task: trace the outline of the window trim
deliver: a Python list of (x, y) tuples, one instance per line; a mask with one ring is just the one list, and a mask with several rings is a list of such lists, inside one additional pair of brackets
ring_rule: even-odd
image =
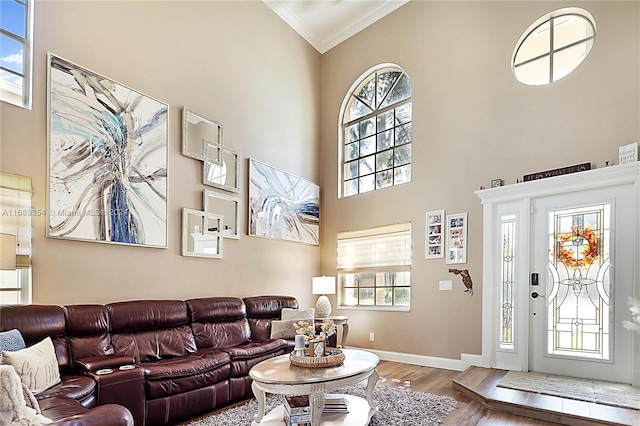
[[(519, 83), (530, 86), (545, 86), (559, 81), (573, 72), (582, 64), (588, 55), (589, 51), (583, 60), (579, 63), (569, 72), (554, 81), (554, 55), (577, 45), (590, 42), (595, 43), (597, 32), (597, 28), (595, 19), (587, 10), (576, 7), (568, 7), (555, 10), (539, 18), (527, 27), (516, 43), (511, 58), (511, 67), (513, 76)], [(557, 49), (554, 44), (554, 25), (552, 25), (554, 20), (564, 16), (577, 16), (582, 18), (590, 24), (593, 30), (593, 35), (579, 40)], [(550, 23), (550, 45), (548, 51), (535, 57), (520, 62), (516, 64), (516, 58), (524, 42), (541, 26), (548, 22)], [(548, 80), (544, 83), (538, 84), (523, 82), (517, 77), (516, 68), (520, 66), (529, 64), (549, 56)]]
[[(345, 182), (344, 175), (345, 157), (344, 153), (345, 147), (345, 133), (347, 128), (356, 123), (368, 120), (386, 112), (393, 110), (407, 104), (412, 104), (413, 100), (412, 95), (406, 99), (373, 111), (356, 119), (345, 122), (344, 119), (348, 107), (351, 103), (352, 98), (360, 99), (355, 95), (357, 90), (361, 89), (365, 82), (371, 81), (368, 78), (373, 74), (386, 69), (399, 71), (407, 77), (411, 81), (410, 77), (404, 68), (394, 63), (381, 63), (370, 68), (360, 75), (348, 89), (341, 105), (338, 119), (338, 198), (344, 198), (377, 191), (378, 190), (396, 186), (395, 183), (387, 187), (379, 188), (364, 192), (359, 192), (349, 195), (344, 195), (344, 186)], [(413, 130), (411, 130), (412, 140), (408, 143), (399, 146), (409, 145), (413, 145)], [(410, 162), (400, 166), (413, 165), (413, 157)], [(387, 150), (378, 151), (376, 145), (376, 150), (373, 156)], [(413, 105), (411, 105), (412, 117), (410, 123), (413, 123)], [(410, 180), (396, 185), (412, 182)], [(389, 149), (394, 150), (395, 144)], [(387, 94), (391, 94), (392, 88)], [(389, 170), (395, 170), (395, 166)], [(375, 176), (375, 170), (372, 174)]]
[[(6, 89), (0, 90), (0, 101), (30, 110), (32, 109), (33, 87), (33, 40), (34, 18), (34, 11), (35, 1), (31, 0), (11, 0), (15, 2), (24, 4), (25, 10), (25, 38), (4, 29), (0, 27), (0, 33), (4, 36), (23, 44), (23, 72), (21, 73), (0, 66), (0, 70), (24, 79), (22, 89), (21, 102), (17, 103), (11, 99), (6, 99), (1, 95)], [(0, 85), (8, 81), (0, 78)]]

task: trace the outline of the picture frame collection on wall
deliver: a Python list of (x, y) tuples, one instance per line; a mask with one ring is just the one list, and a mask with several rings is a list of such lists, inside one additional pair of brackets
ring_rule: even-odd
[(462, 213), (449, 215), (445, 215), (445, 209), (426, 212), (425, 243), (425, 259), (432, 259), (445, 258), (447, 264), (463, 264), (467, 262), (467, 213)]
[[(168, 173), (169, 105), (49, 52), (47, 58), (48, 91), (47, 96), (48, 135), (47, 179), (47, 237), (158, 248), (168, 248)], [(182, 208), (182, 256), (222, 258), (225, 239), (240, 239), (240, 166), (240, 154), (224, 142), (224, 129), (222, 123), (183, 106), (181, 153), (185, 156), (202, 162), (202, 183), (214, 189), (203, 190), (202, 210)], [(249, 235), (319, 246), (319, 185), (252, 159), (248, 159), (250, 170), (249, 201)]]

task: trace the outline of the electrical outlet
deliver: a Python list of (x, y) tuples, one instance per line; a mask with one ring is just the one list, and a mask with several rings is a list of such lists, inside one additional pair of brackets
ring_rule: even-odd
[(450, 280), (446, 280), (442, 281), (439, 281), (439, 290), (452, 290), (452, 281)]
[(375, 334), (374, 332), (370, 332), (369, 337), (369, 341), (374, 342), (375, 340)]

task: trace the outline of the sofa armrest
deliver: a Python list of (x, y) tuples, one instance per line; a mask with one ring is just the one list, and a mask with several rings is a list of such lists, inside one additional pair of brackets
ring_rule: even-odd
[(116, 404), (107, 404), (91, 409), (84, 413), (67, 417), (51, 423), (52, 426), (134, 426), (134, 421), (132, 416), (127, 408)]
[(111, 355), (104, 355), (80, 358), (74, 362), (74, 367), (79, 370), (85, 372), (94, 372), (102, 369), (123, 366), (121, 365), (133, 364), (135, 360), (134, 361), (133, 357), (117, 354)]

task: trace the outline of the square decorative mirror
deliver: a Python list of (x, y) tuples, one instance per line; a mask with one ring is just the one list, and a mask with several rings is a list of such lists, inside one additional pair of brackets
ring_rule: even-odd
[[(212, 186), (234, 192), (239, 192), (239, 157), (237, 152), (230, 148), (208, 141), (205, 144), (205, 157), (203, 169), (203, 183)], [(217, 161), (221, 156), (222, 162)]]
[(203, 203), (205, 213), (209, 214), (222, 216), (222, 228), (220, 232), (224, 238), (228, 238), (239, 239), (239, 204), (240, 198), (210, 190), (205, 190)]
[[(203, 161), (205, 160), (207, 142), (218, 145), (223, 145), (223, 125), (203, 115), (184, 107), (183, 112), (182, 154), (188, 157)], [(209, 161), (222, 165), (222, 152), (213, 152), (209, 154)], [(211, 156), (215, 154), (219, 154), (216, 159)]]
[(222, 215), (210, 214), (204, 212), (186, 208), (183, 208), (182, 239), (182, 255), (187, 256), (217, 258), (223, 258), (223, 239), (219, 231), (222, 225)]

